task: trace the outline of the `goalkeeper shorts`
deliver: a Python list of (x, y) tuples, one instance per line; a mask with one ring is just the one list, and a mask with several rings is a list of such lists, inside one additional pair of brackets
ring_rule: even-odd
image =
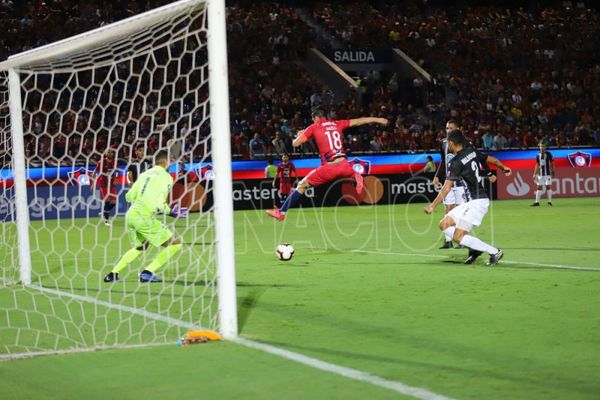
[(173, 232), (166, 227), (163, 223), (153, 216), (143, 216), (136, 213), (132, 213), (128, 212), (126, 216), (126, 223), (130, 240), (135, 247), (141, 247), (145, 242), (149, 242), (153, 246), (159, 247), (173, 236)]

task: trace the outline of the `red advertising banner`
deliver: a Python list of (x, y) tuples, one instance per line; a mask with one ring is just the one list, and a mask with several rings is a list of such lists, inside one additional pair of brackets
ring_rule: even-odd
[[(581, 197), (600, 196), (600, 168), (596, 167), (589, 168), (556, 168), (556, 175), (552, 181), (553, 197)], [(514, 170), (512, 175), (507, 177), (500, 173), (497, 181), (498, 199), (533, 199), (535, 196), (536, 185), (533, 178), (533, 174), (534, 168), (528, 169), (520, 169)]]

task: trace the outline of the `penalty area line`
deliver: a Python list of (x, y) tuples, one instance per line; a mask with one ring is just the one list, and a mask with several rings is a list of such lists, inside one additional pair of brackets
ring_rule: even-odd
[[(600, 272), (600, 268), (568, 265), (542, 263), (511, 260), (506, 260), (502, 259), (498, 265), (501, 268), (502, 264), (519, 265), (536, 267), (542, 267), (560, 269), (566, 269), (584, 271)], [(448, 258), (447, 256), (430, 254), (416, 253), (391, 252), (387, 251), (358, 250), (350, 250), (354, 253), (377, 254), (401, 256), (424, 257), (442, 259)]]
[[(410, 386), (398, 381), (390, 380), (358, 370), (327, 362), (285, 349), (239, 337), (229, 341), (243, 346), (284, 358), (288, 360), (350, 379), (367, 383), (422, 400), (454, 400), (451, 398), (422, 388)], [(123, 305), (115, 304), (89, 297), (37, 285), (29, 285), (25, 287), (61, 297), (66, 297), (71, 299), (138, 315), (176, 326), (191, 329), (203, 329), (194, 324), (173, 318)], [(24, 358), (40, 355), (78, 353), (104, 349), (100, 346), (99, 348), (45, 351), (9, 355), (0, 357), (1, 360)], [(110, 347), (111, 348), (145, 347), (145, 345), (128, 346)], [(148, 344), (148, 346), (157, 346), (162, 344)]]

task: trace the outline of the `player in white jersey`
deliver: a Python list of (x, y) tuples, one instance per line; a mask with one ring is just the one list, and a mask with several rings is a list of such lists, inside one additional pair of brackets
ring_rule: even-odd
[(535, 201), (531, 206), (540, 206), (539, 202), (544, 191), (546, 191), (548, 200), (548, 205), (552, 207), (552, 194), (551, 183), (554, 176), (554, 162), (552, 154), (547, 151), (547, 147), (544, 143), (540, 143), (539, 146), (540, 152), (536, 156), (536, 164), (533, 176), (534, 182), (536, 183), (537, 187), (535, 194)]
[(469, 145), (468, 141), (459, 130), (453, 130), (448, 135), (449, 148), (455, 155), (448, 168), (447, 178), (442, 188), (433, 202), (424, 208), (425, 213), (432, 214), (437, 205), (441, 203), (443, 199), (452, 188), (454, 181), (460, 181), (464, 183), (466, 201), (447, 214), (440, 222), (440, 229), (457, 242), (470, 249), (469, 258), (464, 262), (471, 265), (484, 251), (490, 254), (488, 265), (495, 265), (503, 256), (503, 251), (486, 243), (469, 233), (473, 228), (480, 225), (489, 208), (489, 196), (483, 184), (484, 178), (480, 173), (481, 165), (489, 163), (498, 167), (507, 175), (511, 175), (511, 170), (495, 158), (485, 155)]
[[(437, 171), (433, 179), (433, 183), (436, 187), (440, 187), (442, 184), (441, 180), (445, 179), (448, 169), (448, 167), (454, 155), (449, 149), (447, 139), (443, 139), (441, 150), (441, 161)], [(443, 202), (445, 209), (445, 214), (448, 214), (452, 209), (465, 202), (463, 182), (455, 181), (450, 191), (444, 199)], [(459, 124), (454, 120), (449, 120), (445, 128), (447, 136), (451, 131), (459, 129)], [(439, 249), (446, 249), (453, 248), (452, 238), (445, 234), (445, 242)], [(457, 248), (462, 248), (462, 245), (458, 244)]]

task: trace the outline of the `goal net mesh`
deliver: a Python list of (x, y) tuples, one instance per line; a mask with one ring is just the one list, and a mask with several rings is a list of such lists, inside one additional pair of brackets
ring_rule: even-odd
[[(32, 286), (18, 285), (19, 277), (7, 73), (0, 72), (0, 211), (2, 237), (0, 248), (0, 357), (7, 358), (23, 355), (174, 342), (190, 327), (218, 329), (216, 271), (211, 196), (211, 159), (208, 93), (207, 15), (203, 2), (187, 1), (182, 7), (172, 7), (149, 18), (149, 23), (123, 21), (101, 29), (109, 34), (107, 39), (94, 39), (94, 35), (86, 34), (70, 39), (69, 49), (43, 57), (15, 67), (20, 77), (30, 223)], [(132, 245), (128, 237), (124, 214), (127, 208), (124, 195), (129, 188), (128, 167), (141, 161), (134, 158), (136, 149), (142, 149), (144, 158), (151, 162), (154, 152), (172, 147), (174, 142), (182, 145), (169, 169), (175, 180), (169, 201), (191, 209), (189, 218), (176, 220), (166, 216), (156, 216), (183, 241), (182, 251), (157, 272), (163, 283), (138, 283), (138, 273), (154, 259), (160, 249), (151, 248), (120, 273), (123, 282), (105, 283), (102, 279)], [(94, 183), (92, 172), (108, 150), (116, 154), (115, 181), (117, 207), (111, 212), (109, 227), (100, 218), (103, 205), (99, 188)], [(121, 34), (110, 34), (120, 28)]]

